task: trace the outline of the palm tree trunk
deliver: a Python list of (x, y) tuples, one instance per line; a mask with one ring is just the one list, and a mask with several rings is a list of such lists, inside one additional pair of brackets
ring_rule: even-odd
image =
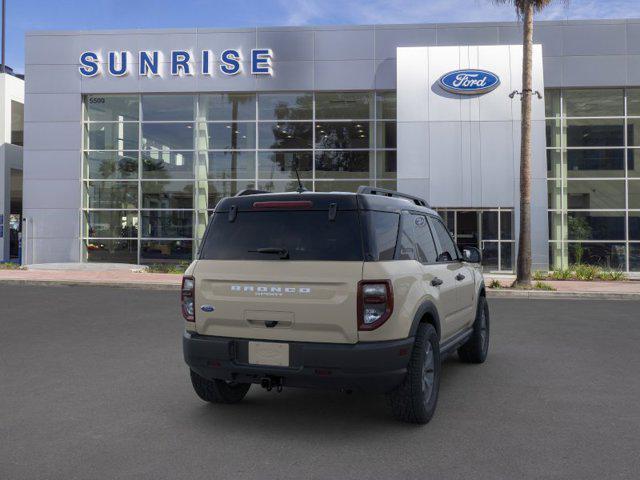
[(531, 107), (532, 85), (532, 50), (533, 16), (534, 11), (533, 2), (524, 2), (523, 13), (523, 56), (521, 110), (521, 149), (520, 172), (520, 209), (519, 242), (517, 264), (517, 284), (527, 286), (531, 285), (531, 160)]

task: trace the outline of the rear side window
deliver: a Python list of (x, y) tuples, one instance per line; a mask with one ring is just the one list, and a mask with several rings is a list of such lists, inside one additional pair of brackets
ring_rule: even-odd
[(301, 211), (238, 211), (234, 221), (230, 221), (227, 212), (215, 213), (202, 247), (200, 258), (204, 260), (282, 260), (363, 261), (363, 255), (361, 231), (357, 211), (338, 211), (335, 219), (331, 221), (327, 211), (299, 210)]
[(458, 259), (457, 249), (448, 231), (440, 219), (430, 217), (429, 220), (434, 234), (438, 239), (440, 246), (438, 257), (438, 261), (444, 262), (456, 260)]
[(367, 249), (369, 261), (378, 261), (393, 260), (395, 252), (398, 235), (398, 228), (400, 215), (392, 212), (368, 211), (363, 211), (362, 215), (364, 227), (364, 231), (368, 231), (368, 247)]
[(401, 260), (416, 260), (422, 263), (435, 263), (437, 255), (436, 249), (426, 217), (419, 214), (405, 213), (403, 216), (400, 238), (400, 247), (398, 257)]

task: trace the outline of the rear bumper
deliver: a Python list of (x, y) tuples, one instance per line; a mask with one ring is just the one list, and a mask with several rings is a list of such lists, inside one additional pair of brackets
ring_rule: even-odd
[(260, 383), (264, 377), (277, 377), (283, 386), (337, 389), (382, 393), (390, 391), (401, 383), (405, 375), (414, 340), (413, 336), (402, 340), (353, 344), (339, 344), (290, 342), (290, 367), (278, 367), (248, 364), (248, 339), (236, 339), (224, 337), (206, 336), (185, 331), (183, 337), (183, 349), (185, 361), (191, 369), (205, 378), (231, 380), (243, 383)]

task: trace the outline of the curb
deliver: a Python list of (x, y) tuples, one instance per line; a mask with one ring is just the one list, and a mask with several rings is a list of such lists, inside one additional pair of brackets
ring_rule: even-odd
[(71, 286), (94, 287), (108, 287), (146, 290), (165, 291), (179, 291), (181, 287), (179, 284), (154, 283), (120, 282), (93, 282), (78, 280), (37, 280), (15, 279), (0, 279), (0, 285), (42, 286)]
[(487, 298), (512, 299), (529, 299), (574, 300), (603, 300), (640, 301), (640, 293), (622, 293), (600, 292), (567, 292), (547, 291), (525, 290), (493, 289), (487, 289)]

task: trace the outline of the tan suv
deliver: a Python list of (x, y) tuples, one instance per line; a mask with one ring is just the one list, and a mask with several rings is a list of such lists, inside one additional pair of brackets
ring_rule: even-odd
[(197, 260), (188, 268), (182, 283), (182, 312), (187, 322), (183, 340), (184, 359), (190, 368), (193, 387), (200, 398), (213, 403), (235, 403), (243, 399), (252, 384), (259, 384), (268, 390), (286, 387), (311, 387), (386, 393), (393, 413), (402, 421), (428, 423), (436, 408), (443, 356), (456, 350), (462, 362), (484, 363), (489, 342), (489, 314), (477, 248), (458, 250), (441, 219), (423, 200), (387, 190), (362, 187), (355, 193), (275, 193), (248, 191), (220, 201), (207, 228)]

